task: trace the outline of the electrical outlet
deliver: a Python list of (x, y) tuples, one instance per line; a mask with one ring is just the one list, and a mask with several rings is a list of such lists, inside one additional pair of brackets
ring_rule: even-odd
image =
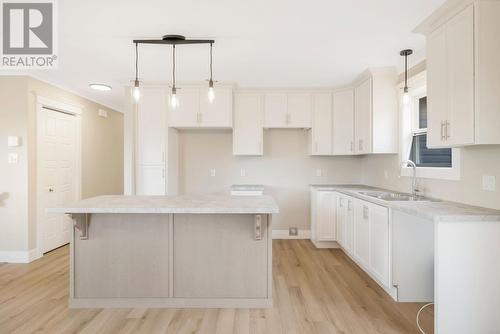
[(322, 169), (318, 168), (316, 170), (316, 177), (322, 177), (323, 173), (322, 174)]
[(246, 175), (246, 170), (243, 168), (241, 168), (240, 171), (240, 176), (245, 177)]
[(495, 191), (496, 189), (496, 178), (495, 176), (483, 175), (482, 178), (482, 189), (486, 191)]
[(290, 227), (289, 230), (289, 236), (298, 236), (298, 228), (296, 227)]
[(210, 173), (211, 177), (215, 177), (216, 175), (216, 168), (215, 170), (214, 168), (210, 170)]
[(386, 170), (384, 170), (384, 179), (388, 179), (389, 177), (388, 171)]

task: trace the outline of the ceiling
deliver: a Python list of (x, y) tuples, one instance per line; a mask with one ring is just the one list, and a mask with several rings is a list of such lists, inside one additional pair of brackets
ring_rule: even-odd
[[(306, 87), (335, 86), (347, 84), (368, 67), (395, 65), (402, 69), (401, 49), (412, 48), (417, 51), (410, 61), (414, 63), (424, 58), (424, 38), (411, 32), (416, 25), (442, 4), (444, 0), (261, 0), (185, 0), (181, 1), (161, 0), (58, 0), (59, 20), (59, 66), (58, 70), (34, 71), (35, 76), (121, 111), (124, 107), (124, 87), (134, 78), (134, 38), (159, 38), (165, 34), (181, 34), (191, 38), (212, 38), (216, 40), (214, 47), (214, 76), (216, 80), (233, 82), (243, 87)], [(140, 45), (140, 81), (168, 81), (171, 77), (171, 48), (163, 45)], [(177, 47), (177, 81), (201, 81), (208, 78), (208, 45)], [(87, 85), (94, 82), (109, 84), (114, 88), (110, 93), (91, 90)]]

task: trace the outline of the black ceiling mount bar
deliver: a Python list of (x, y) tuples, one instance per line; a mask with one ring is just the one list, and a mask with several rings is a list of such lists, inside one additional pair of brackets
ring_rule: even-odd
[(153, 39), (137, 40), (133, 40), (133, 43), (142, 44), (164, 44), (170, 45), (193, 44), (214, 44), (216, 40), (192, 39), (187, 39), (181, 35), (166, 35), (161, 39)]

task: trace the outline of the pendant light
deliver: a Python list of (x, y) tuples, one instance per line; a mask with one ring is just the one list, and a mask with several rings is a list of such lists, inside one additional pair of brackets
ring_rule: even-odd
[(138, 103), (138, 102), (140, 98), (140, 92), (138, 76), (138, 43), (135, 43), (136, 48), (135, 49), (135, 78), (133, 92), (133, 96), (136, 103)]
[(403, 96), (402, 101), (404, 105), (408, 105), (410, 102), (410, 95), (408, 89), (408, 82), (407, 84), (408, 76), (408, 62), (407, 60), (409, 55), (410, 55), (414, 52), (410, 49), (405, 49), (400, 52), (400, 55), (405, 57), (405, 64), (404, 79), (404, 83)]
[(170, 35), (165, 35), (160, 39), (144, 39), (132, 40), (136, 47), (136, 60), (135, 64), (136, 76), (134, 83), (133, 94), (135, 100), (138, 101), (140, 96), (138, 73), (138, 44), (172, 45), (173, 49), (172, 59), (173, 63), (172, 70), (172, 86), (170, 100), (170, 104), (173, 109), (177, 108), (179, 105), (179, 99), (177, 95), (176, 78), (176, 45), (210, 44), (210, 75), (208, 97), (211, 104), (215, 98), (214, 85), (214, 81), (212, 75), (212, 46), (215, 40), (209, 39), (186, 39), (186, 37), (181, 35), (176, 35), (168, 34)]
[(173, 109), (177, 108), (179, 103), (178, 98), (176, 92), (177, 88), (176, 87), (176, 76), (175, 52), (175, 45), (174, 43), (172, 51), (173, 50), (172, 58), (173, 62), (172, 71), (172, 84), (171, 101), (171, 106)]
[(210, 43), (210, 75), (208, 93), (208, 99), (210, 103), (214, 103), (213, 102), (215, 98), (214, 84), (213, 77), (213, 45), (214, 44)]

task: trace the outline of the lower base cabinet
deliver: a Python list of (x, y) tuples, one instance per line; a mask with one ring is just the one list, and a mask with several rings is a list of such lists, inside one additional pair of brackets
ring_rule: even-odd
[(391, 284), (390, 269), (391, 261), (389, 209), (382, 206), (330, 190), (311, 189), (311, 210), (313, 243), (318, 246), (318, 241), (328, 241), (335, 242), (364, 270), (382, 286), (389, 293), (394, 289)]

